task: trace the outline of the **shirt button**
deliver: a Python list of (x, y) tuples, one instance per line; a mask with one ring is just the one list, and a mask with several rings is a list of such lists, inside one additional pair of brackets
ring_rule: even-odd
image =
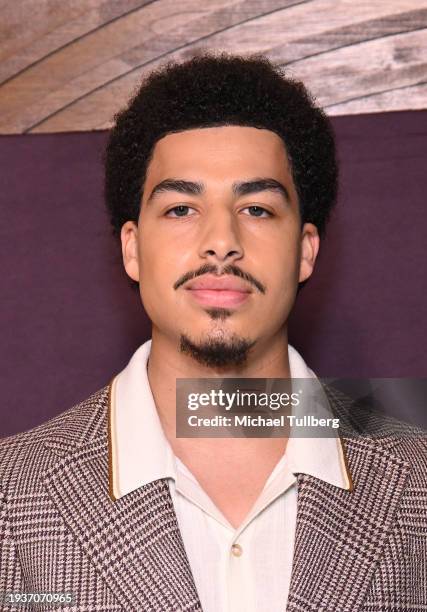
[(241, 556), (243, 551), (241, 546), (240, 545), (235, 543), (235, 544), (232, 545), (231, 550), (232, 554), (237, 557), (239, 557)]

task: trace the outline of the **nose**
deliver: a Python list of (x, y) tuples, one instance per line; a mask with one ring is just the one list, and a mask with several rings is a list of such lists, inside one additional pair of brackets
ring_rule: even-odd
[(236, 220), (231, 211), (221, 211), (216, 210), (206, 222), (200, 242), (199, 247), (199, 256), (211, 263), (220, 264), (228, 264), (242, 258), (244, 253), (240, 238)]

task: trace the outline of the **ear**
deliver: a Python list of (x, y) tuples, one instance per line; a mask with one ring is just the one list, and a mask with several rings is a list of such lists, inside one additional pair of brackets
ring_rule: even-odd
[(121, 232), (122, 256), (125, 269), (130, 278), (136, 281), (139, 281), (139, 263), (138, 240), (138, 226), (132, 221), (127, 221), (122, 225)]
[(313, 223), (305, 223), (301, 232), (301, 253), (299, 277), (299, 282), (304, 281), (310, 277), (313, 271), (320, 244), (320, 240), (317, 228)]

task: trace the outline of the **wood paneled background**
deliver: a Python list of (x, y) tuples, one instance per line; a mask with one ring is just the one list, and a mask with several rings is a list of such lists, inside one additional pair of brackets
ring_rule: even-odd
[(188, 58), (196, 51), (212, 49), (243, 53), (258, 52), (267, 54), (275, 63), (286, 66), (291, 75), (303, 79), (322, 106), (332, 115), (342, 115), (395, 110), (427, 108), (427, 0), (228, 0), (39, 0), (4, 0), (0, 5), (0, 133), (54, 132), (104, 129), (110, 127), (113, 114), (124, 105), (147, 72), (167, 60)]

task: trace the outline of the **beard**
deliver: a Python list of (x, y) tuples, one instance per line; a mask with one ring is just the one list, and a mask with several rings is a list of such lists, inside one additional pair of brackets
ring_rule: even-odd
[(233, 336), (227, 340), (223, 339), (210, 338), (198, 343), (193, 342), (183, 333), (180, 340), (180, 351), (190, 356), (200, 364), (208, 367), (217, 368), (232, 366), (240, 366), (245, 364), (250, 350), (256, 341), (250, 341), (249, 339)]

